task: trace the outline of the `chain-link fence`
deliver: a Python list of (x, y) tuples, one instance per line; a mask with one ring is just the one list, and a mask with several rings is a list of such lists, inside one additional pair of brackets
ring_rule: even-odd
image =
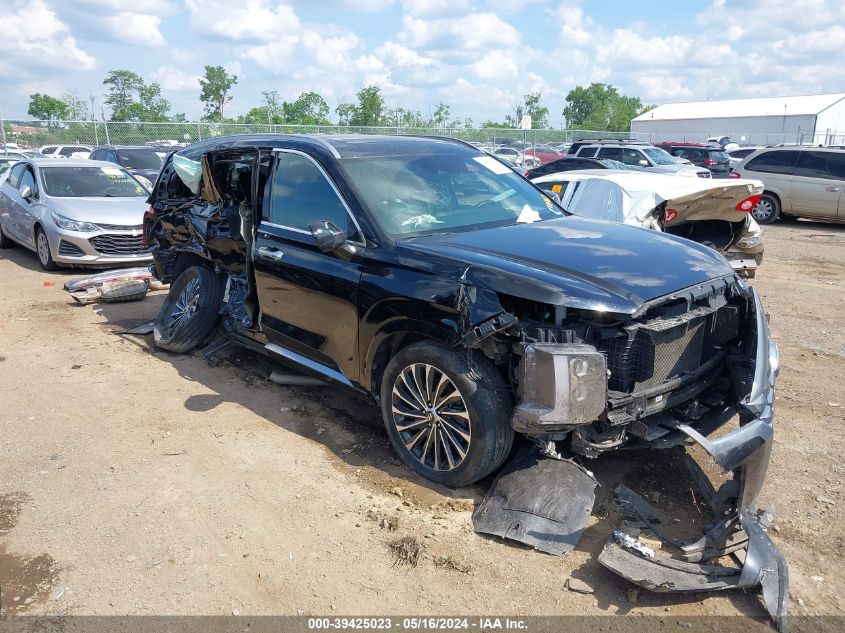
[(225, 135), (270, 133), (291, 134), (351, 134), (426, 135), (450, 137), (493, 146), (522, 140), (529, 145), (569, 142), (584, 138), (648, 138), (648, 135), (636, 135), (599, 131), (561, 129), (557, 130), (527, 130), (491, 128), (378, 127), (366, 127), (335, 125), (303, 126), (299, 125), (243, 124), (198, 122), (153, 122), (49, 121), (4, 120), (2, 124), (6, 143), (13, 143), (23, 147), (37, 148), (47, 145), (102, 145), (185, 144)]

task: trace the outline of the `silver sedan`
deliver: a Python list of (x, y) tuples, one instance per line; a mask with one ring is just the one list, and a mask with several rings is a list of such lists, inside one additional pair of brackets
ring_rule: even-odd
[(123, 168), (112, 163), (79, 159), (54, 160), (45, 158), (19, 161), (10, 169), (0, 187), (0, 249), (17, 243), (35, 251), (44, 270), (52, 270), (59, 266), (106, 266), (143, 263), (152, 260), (149, 250), (142, 243), (141, 229), (148, 191)]

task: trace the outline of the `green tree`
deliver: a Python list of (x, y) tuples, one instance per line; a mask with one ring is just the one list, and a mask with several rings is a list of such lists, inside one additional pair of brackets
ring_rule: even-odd
[(505, 122), (495, 122), (491, 120), (487, 120), (482, 124), (482, 128), (506, 129), (513, 127), (509, 123)]
[(73, 90), (67, 90), (62, 94), (61, 99), (68, 106), (67, 119), (73, 121), (80, 121), (89, 119), (88, 102), (84, 99), (80, 98)]
[(35, 93), (30, 96), (30, 101), (27, 113), (35, 119), (48, 121), (62, 119), (66, 118), (68, 113), (68, 105), (62, 100), (46, 94)]
[(109, 88), (104, 102), (110, 106), (112, 112), (111, 121), (123, 121), (130, 120), (133, 114), (132, 107), (137, 102), (135, 95), (144, 84), (143, 80), (137, 73), (124, 69), (110, 70), (103, 82)]
[(330, 112), (330, 108), (323, 98), (318, 94), (314, 92), (301, 93), (294, 103), (283, 102), (282, 106), (282, 110), (284, 122), (288, 124), (309, 125), (325, 125), (329, 123), (327, 118)]
[(129, 106), (129, 120), (151, 122), (168, 121), (171, 105), (169, 101), (161, 96), (161, 86), (156, 82), (147, 84), (142, 81), (137, 89), (138, 97), (138, 101)]
[(532, 118), (532, 129), (542, 129), (548, 127), (548, 108), (541, 105), (542, 94), (539, 92), (524, 95), (522, 100), (513, 105), (513, 115), (506, 115), (506, 122), (508, 127), (515, 128), (521, 127), (522, 117), (529, 114)]
[(353, 103), (340, 102), (336, 108), (335, 111), (338, 117), (338, 125), (350, 125), (353, 118), (356, 114), (357, 108)]
[(201, 89), (200, 100), (205, 104), (206, 118), (217, 120), (222, 122), (224, 118), (223, 110), (225, 105), (230, 102), (232, 98), (230, 92), (233, 86), (237, 83), (238, 79), (236, 75), (231, 75), (221, 66), (213, 66), (205, 65), (205, 76), (199, 80)]
[(441, 101), (435, 108), (434, 112), (431, 118), (430, 125), (437, 128), (444, 128), (449, 124), (451, 116), (450, 107), (449, 105)]
[(624, 132), (630, 129), (631, 120), (651, 107), (643, 105), (638, 97), (627, 97), (621, 94), (615, 86), (599, 83), (592, 83), (589, 87), (578, 86), (570, 91), (566, 97), (567, 104), (563, 112), (568, 127), (577, 129), (619, 132)]
[(379, 88), (375, 86), (367, 86), (358, 91), (357, 96), (358, 102), (350, 119), (350, 124), (357, 126), (378, 126), (384, 124), (385, 105)]

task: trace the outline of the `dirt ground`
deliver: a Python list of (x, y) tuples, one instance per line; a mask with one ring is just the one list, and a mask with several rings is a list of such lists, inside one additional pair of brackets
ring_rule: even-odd
[[(279, 387), (244, 367), (255, 365), (238, 352), (213, 367), (197, 355), (172, 355), (152, 348), (151, 337), (125, 335), (122, 330), (152, 319), (164, 295), (157, 292), (134, 304), (76, 306), (61, 285), (79, 272), (43, 273), (33, 254), (20, 248), (0, 252), (0, 581), (5, 614), (555, 614), (765, 615), (757, 592), (684, 595), (630, 593), (632, 586), (600, 566), (596, 559), (614, 520), (599, 505), (576, 551), (560, 559), (472, 532), (471, 510), (481, 499), (488, 483), (454, 492), (415, 477), (393, 457), (375, 408), (329, 388)], [(845, 615), (845, 493), (842, 455), (845, 451), (845, 329), (841, 328), (845, 298), (845, 227), (794, 221), (768, 228), (766, 259), (755, 286), (761, 291), (782, 356), (774, 453), (761, 503), (776, 506), (773, 536), (790, 563), (792, 614)], [(625, 481), (634, 488), (652, 486), (690, 508), (681, 523), (703, 524), (674, 455), (623, 453), (588, 463), (603, 482)], [(425, 546), (417, 567), (398, 564), (389, 543), (408, 534)], [(595, 593), (582, 595), (564, 588), (569, 576), (588, 582)]]

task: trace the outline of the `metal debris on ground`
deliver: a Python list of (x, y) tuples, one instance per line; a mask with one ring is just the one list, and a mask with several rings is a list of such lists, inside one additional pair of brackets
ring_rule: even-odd
[(117, 302), (139, 300), (144, 298), (148, 290), (159, 290), (167, 287), (153, 277), (149, 269), (145, 267), (112, 270), (98, 273), (66, 282), (63, 287), (75, 300), (84, 305), (100, 301), (111, 302)]

